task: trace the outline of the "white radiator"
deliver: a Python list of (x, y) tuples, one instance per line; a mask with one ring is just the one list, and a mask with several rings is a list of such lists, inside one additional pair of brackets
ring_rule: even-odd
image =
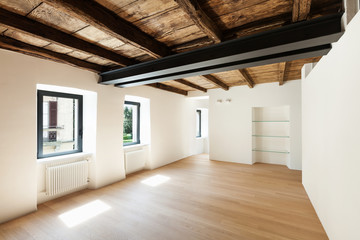
[(139, 150), (128, 152), (125, 153), (125, 166), (126, 174), (132, 173), (140, 170), (144, 169), (146, 160), (146, 156), (145, 151), (146, 150), (142, 149), (140, 150)]
[(88, 176), (89, 168), (87, 159), (82, 161), (74, 162), (56, 166), (51, 166), (46, 168), (46, 194), (51, 196), (60, 193), (66, 192), (80, 187), (88, 184)]

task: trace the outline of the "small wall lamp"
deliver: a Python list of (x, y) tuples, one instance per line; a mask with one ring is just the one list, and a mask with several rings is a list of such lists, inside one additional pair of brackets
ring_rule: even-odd
[(224, 102), (227, 103), (231, 103), (232, 99), (230, 98), (228, 98), (224, 100), (222, 99), (217, 99), (216, 102), (218, 104), (220, 104)]

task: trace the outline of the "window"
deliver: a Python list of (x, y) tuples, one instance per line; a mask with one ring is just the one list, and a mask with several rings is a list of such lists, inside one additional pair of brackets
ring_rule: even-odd
[(81, 95), (76, 95), (63, 93), (38, 90), (38, 108), (37, 112), (38, 136), (38, 158), (42, 158), (80, 152), (82, 151), (82, 114), (83, 103)]
[(140, 142), (140, 103), (137, 102), (125, 101), (124, 108), (124, 114), (123, 135), (123, 144), (124, 146), (128, 145), (139, 144)]
[(196, 137), (199, 138), (201, 137), (201, 110), (196, 110), (196, 132), (197, 130), (196, 135)]

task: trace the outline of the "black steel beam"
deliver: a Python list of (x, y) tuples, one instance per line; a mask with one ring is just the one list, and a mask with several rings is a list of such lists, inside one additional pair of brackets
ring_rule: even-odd
[(190, 70), (186, 71), (178, 72), (172, 74), (157, 76), (136, 81), (128, 81), (116, 84), (114, 86), (121, 87), (130, 87), (159, 82), (173, 80), (179, 78), (184, 78), (194, 76), (205, 75), (213, 73), (228, 71), (237, 69), (241, 69), (250, 67), (266, 65), (276, 63), (287, 61), (321, 56), (325, 55), (329, 52), (331, 48), (331, 44), (327, 44), (307, 49), (288, 52), (262, 57), (224, 64), (217, 65), (216, 68), (211, 68), (207, 67), (194, 70)]
[(337, 41), (342, 34), (341, 21), (342, 12), (334, 15), (318, 18), (313, 20), (296, 23), (284, 27), (237, 39), (196, 50), (165, 57), (160, 59), (134, 65), (111, 71), (100, 73), (101, 80), (100, 83), (105, 84), (115, 84), (120, 87), (133, 86), (206, 74), (274, 63), (324, 55), (331, 49), (331, 43)]

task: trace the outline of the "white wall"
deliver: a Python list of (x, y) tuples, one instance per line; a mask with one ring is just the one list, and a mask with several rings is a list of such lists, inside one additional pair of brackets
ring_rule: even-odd
[[(149, 161), (148, 168), (153, 169), (165, 165), (191, 155), (202, 153), (204, 148), (202, 143), (196, 143), (196, 129), (195, 125), (196, 109), (207, 106), (206, 102), (199, 100), (191, 100), (181, 95), (168, 92), (150, 87), (144, 86), (145, 87), (127, 88), (119, 89), (123, 94), (146, 98), (150, 99), (150, 114), (151, 136), (149, 154)], [(199, 146), (194, 148), (195, 145)]]
[(360, 62), (360, 17), (358, 13), (348, 26), (344, 35), (325, 58), (324, 56), (303, 82), (302, 92), (303, 108), (303, 184), (328, 235), (331, 240), (360, 240), (360, 159), (359, 155), (360, 137), (360, 80), (359, 76)]
[[(260, 84), (251, 89), (246, 86), (232, 87), (228, 92), (221, 89), (216, 89), (208, 91), (207, 95), (210, 95), (209, 110), (209, 130), (210, 152), (210, 159), (215, 160), (241, 163), (252, 164), (252, 107), (283, 106), (285, 105), (290, 106), (290, 131), (291, 141), (290, 150), (291, 154), (289, 167), (293, 169), (301, 169), (301, 85), (300, 81), (290, 81), (281, 86), (277, 83), (265, 84)], [(222, 99), (223, 103), (217, 103), (217, 99)], [(231, 99), (231, 103), (226, 103), (225, 99)]]
[(124, 178), (123, 159), (122, 146), (122, 139), (114, 137), (122, 135), (122, 99), (117, 89), (109, 86), (101, 86), (97, 84), (97, 79), (95, 74), (64, 65), (2, 50), (0, 54), (0, 69), (2, 73), (0, 80), (0, 133), (0, 202), (1, 208), (0, 223), (17, 216), (36, 210), (37, 198), (37, 181), (36, 168), (37, 164), (36, 149), (37, 136), (36, 129), (36, 84), (50, 84), (93, 91), (98, 93), (98, 108), (96, 144), (96, 179), (95, 188)]
[[(80, 89), (95, 92), (97, 96), (97, 105), (92, 107), (97, 108), (96, 135), (96, 145), (89, 151), (92, 155), (94, 170), (92, 174), (91, 187), (96, 188), (118, 181), (125, 178), (124, 161), (124, 156), (122, 144), (123, 101), (126, 94), (145, 97), (150, 99), (151, 115), (151, 168), (155, 168), (172, 162), (195, 153), (190, 147), (195, 138), (190, 131), (196, 120), (188, 115), (197, 108), (198, 104), (186, 101), (184, 96), (148, 87), (143, 87), (124, 89), (98, 84), (96, 74), (61, 64), (7, 51), (0, 50), (0, 70), (2, 74), (0, 81), (0, 197), (1, 212), (0, 217), (0, 223), (19, 216), (36, 210), (38, 181), (44, 175), (36, 174), (36, 169), (42, 169), (37, 164), (36, 149), (37, 136), (36, 127), (36, 84), (55, 85)], [(39, 189), (43, 188), (43, 184), (39, 184)]]

